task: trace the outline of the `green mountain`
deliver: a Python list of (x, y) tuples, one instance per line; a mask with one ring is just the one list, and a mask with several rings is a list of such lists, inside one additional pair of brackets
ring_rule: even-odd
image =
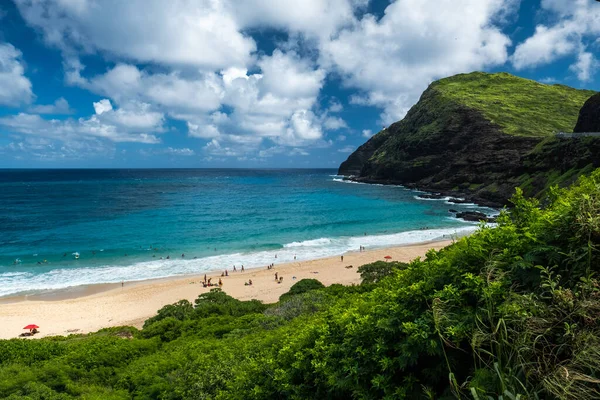
[(442, 79), (431, 84), (423, 94), (417, 104), (411, 108), (404, 119), (384, 129), (359, 148), (340, 166), (339, 173), (361, 181), (403, 184), (407, 186), (464, 197), (482, 203), (496, 206), (504, 205), (517, 187), (522, 187), (527, 196), (541, 196), (552, 184), (569, 184), (582, 173), (589, 172), (600, 164), (600, 141), (593, 137), (558, 136), (559, 132), (572, 132), (582, 106), (595, 92), (575, 89), (561, 85), (547, 85), (504, 73), (491, 74), (475, 72)]

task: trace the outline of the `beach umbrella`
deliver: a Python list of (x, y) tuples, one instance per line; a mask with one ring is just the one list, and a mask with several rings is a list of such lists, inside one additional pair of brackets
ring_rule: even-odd
[(388, 255), (383, 258), (387, 260), (385, 261), (392, 259), (392, 257)]
[(30, 330), (37, 329), (40, 327), (34, 324), (31, 324), (26, 326), (22, 329), (28, 329)]

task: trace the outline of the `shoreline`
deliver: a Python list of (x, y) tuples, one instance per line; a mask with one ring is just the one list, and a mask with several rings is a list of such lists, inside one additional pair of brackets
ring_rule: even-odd
[(401, 183), (400, 181), (390, 180), (381, 180), (351, 175), (347, 175), (339, 174), (338, 170), (338, 175), (344, 180), (351, 182), (363, 184), (371, 184), (389, 186), (396, 186), (401, 187), (418, 192), (434, 195), (448, 196), (454, 198), (463, 198), (463, 199), (473, 203), (479, 207), (483, 207), (500, 210), (507, 204), (475, 196), (469, 193), (444, 189), (421, 188), (411, 183)]
[[(37, 337), (86, 333), (109, 327), (128, 325), (140, 328), (145, 320), (154, 315), (162, 306), (186, 299), (192, 302), (201, 294), (210, 291), (210, 287), (205, 288), (200, 284), (205, 274), (191, 274), (168, 277), (120, 283), (109, 283), (78, 286), (48, 293), (7, 297), (0, 300), (0, 339), (17, 338), (26, 324), (35, 323), (41, 327)], [(407, 261), (424, 256), (429, 249), (440, 249), (450, 244), (454, 240), (437, 240), (426, 242), (354, 252), (345, 252), (343, 262), (338, 256), (278, 264), (270, 271), (264, 267), (248, 268), (243, 272), (231, 272), (228, 277), (223, 278), (223, 291), (240, 300), (258, 299), (266, 303), (276, 302), (281, 294), (286, 293), (292, 285), (302, 279), (311, 278), (317, 279), (327, 286), (337, 283), (348, 285), (360, 283), (360, 276), (356, 271), (359, 266), (376, 261), (383, 261), (384, 255), (390, 255), (394, 261)], [(216, 284), (220, 278), (220, 271), (213, 271), (207, 274)], [(273, 276), (276, 272), (285, 279), (282, 283), (275, 283)], [(243, 285), (250, 278), (254, 284), (250, 286)]]

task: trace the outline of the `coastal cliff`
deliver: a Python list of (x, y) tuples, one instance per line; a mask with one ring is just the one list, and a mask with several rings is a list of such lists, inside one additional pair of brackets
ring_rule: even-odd
[(357, 149), (339, 168), (339, 175), (350, 176), (357, 181), (401, 184), (420, 189), (463, 197), (476, 202), (493, 206), (505, 205), (517, 186), (522, 187), (526, 195), (541, 196), (551, 184), (567, 185), (578, 176), (600, 165), (600, 138), (561, 136), (558, 132), (571, 132), (576, 124), (582, 106), (595, 92), (579, 90), (560, 85), (546, 85), (505, 73), (489, 74), (476, 72), (443, 79), (432, 83), (403, 119), (378, 133)]

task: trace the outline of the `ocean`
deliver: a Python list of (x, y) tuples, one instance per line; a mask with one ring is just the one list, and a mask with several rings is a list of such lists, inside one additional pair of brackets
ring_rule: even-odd
[(243, 265), (248, 268), (280, 263), (339, 255), (349, 251), (414, 243), (465, 234), (474, 230), (476, 225), (453, 218), (449, 210), (478, 209), (490, 214), (495, 211), (470, 204), (451, 204), (443, 200), (418, 200), (418, 192), (401, 187), (350, 183), (336, 176), (336, 170), (316, 169), (288, 170), (202, 169), (112, 170), (80, 170), (0, 170), (0, 296), (35, 293), (89, 284), (141, 280), (225, 269)]

